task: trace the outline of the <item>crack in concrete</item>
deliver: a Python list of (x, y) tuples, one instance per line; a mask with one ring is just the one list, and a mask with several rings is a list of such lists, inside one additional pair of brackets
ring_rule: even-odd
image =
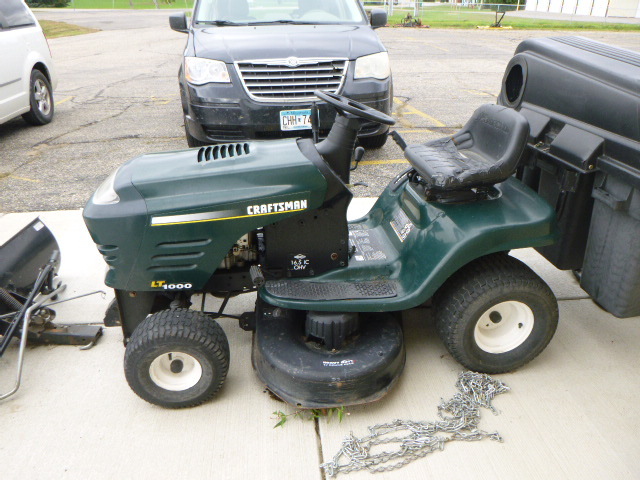
[(105, 121), (112, 120), (121, 116), (129, 110), (133, 105), (126, 105), (122, 110), (115, 114), (101, 119), (92, 121), (88, 123), (81, 125), (69, 131), (60, 134), (50, 138), (37, 143), (34, 146), (36, 147), (44, 143), (49, 143), (70, 134), (78, 132), (86, 128), (96, 125)]
[[(318, 456), (319, 458), (319, 464), (317, 465), (321, 465), (326, 462), (324, 462), (324, 457), (320, 429), (319, 424), (319, 420), (316, 416), (314, 419), (314, 426), (316, 438)], [(326, 474), (323, 468), (319, 468), (321, 476), (321, 480), (326, 480)]]

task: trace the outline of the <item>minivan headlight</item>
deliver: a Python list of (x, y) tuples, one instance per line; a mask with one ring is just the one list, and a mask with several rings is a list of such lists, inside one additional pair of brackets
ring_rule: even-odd
[(226, 64), (221, 61), (207, 59), (195, 57), (185, 57), (185, 77), (190, 84), (197, 85), (202, 85), (208, 83), (230, 83), (230, 78)]
[(390, 76), (391, 72), (388, 53), (385, 52), (378, 53), (361, 57), (356, 60), (354, 76), (355, 79), (369, 78), (373, 78), (382, 80), (387, 78)]
[(119, 170), (120, 169), (116, 169), (98, 188), (95, 192), (93, 196), (92, 200), (94, 204), (103, 205), (107, 205), (114, 204), (118, 203), (120, 199), (118, 195), (115, 190), (114, 184), (115, 182), (115, 178)]

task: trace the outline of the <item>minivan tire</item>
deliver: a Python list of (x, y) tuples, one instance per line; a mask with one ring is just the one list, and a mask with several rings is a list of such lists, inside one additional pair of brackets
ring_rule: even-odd
[(387, 140), (388, 134), (384, 132), (384, 134), (367, 137), (362, 137), (358, 139), (361, 146), (366, 149), (378, 149), (384, 146)]
[(187, 126), (187, 121), (186, 116), (183, 116), (184, 122), (185, 135), (187, 143), (190, 148), (200, 147), (210, 145), (214, 142), (207, 143), (199, 140), (190, 134), (190, 133)]
[(24, 120), (28, 123), (35, 126), (41, 126), (51, 122), (54, 115), (54, 105), (53, 94), (50, 82), (47, 78), (41, 71), (35, 69), (31, 71), (30, 81), (29, 96), (31, 110), (23, 115)]

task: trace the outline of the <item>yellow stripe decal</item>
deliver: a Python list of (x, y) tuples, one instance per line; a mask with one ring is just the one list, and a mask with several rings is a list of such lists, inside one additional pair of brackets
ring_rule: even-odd
[(279, 212), (264, 213), (251, 215), (246, 215), (230, 217), (219, 218), (188, 221), (168, 223), (158, 223), (156, 224), (152, 223), (151, 226), (158, 226), (177, 225), (198, 223), (211, 222), (225, 220), (230, 220), (270, 215), (288, 213), (297, 212), (306, 210), (306, 208), (301, 209), (290, 210)]

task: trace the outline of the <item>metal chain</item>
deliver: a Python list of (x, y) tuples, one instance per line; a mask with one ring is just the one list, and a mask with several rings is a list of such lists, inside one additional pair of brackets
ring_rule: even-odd
[[(337, 475), (365, 469), (373, 473), (385, 472), (400, 468), (437, 450), (443, 450), (446, 443), (452, 441), (477, 441), (486, 438), (496, 441), (503, 442), (502, 438), (497, 432), (489, 433), (478, 428), (481, 407), (491, 410), (496, 416), (499, 412), (492, 404), (493, 397), (511, 390), (504, 383), (487, 375), (468, 371), (460, 373), (455, 387), (460, 391), (447, 401), (442, 400), (438, 408), (439, 421), (431, 422), (420, 422), (408, 420), (395, 420), (389, 423), (379, 424), (369, 427), (370, 434), (358, 439), (351, 433), (343, 441), (341, 448), (331, 461), (320, 465), (331, 478)], [(397, 444), (396, 450), (371, 453), (374, 446)], [(409, 433), (399, 436), (390, 436), (390, 434), (404, 431)], [(436, 435), (442, 433), (450, 435)]]

